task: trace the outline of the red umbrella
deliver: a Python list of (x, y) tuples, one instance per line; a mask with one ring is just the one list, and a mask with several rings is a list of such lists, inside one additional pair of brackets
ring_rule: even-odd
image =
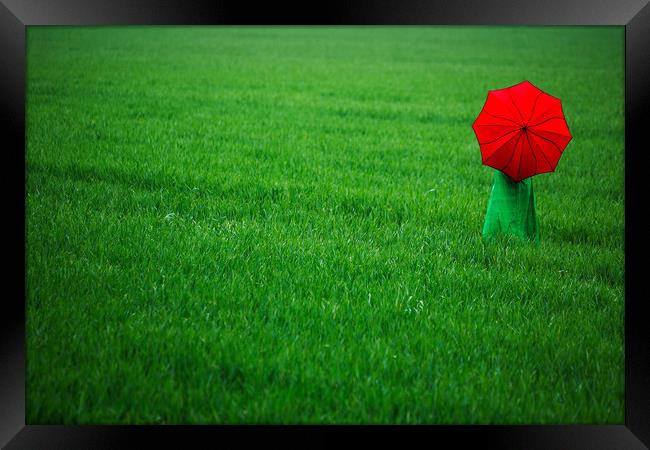
[(486, 101), (481, 112), (472, 126), (480, 146), (483, 164), (502, 171), (517, 182), (537, 174), (554, 171), (563, 151), (572, 138), (564, 117), (560, 100), (542, 91), (527, 81), (502, 89), (489, 91)]

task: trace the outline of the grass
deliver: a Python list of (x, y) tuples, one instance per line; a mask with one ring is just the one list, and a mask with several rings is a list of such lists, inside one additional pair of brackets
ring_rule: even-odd
[[(337, 28), (29, 27), (27, 37), (26, 253), (27, 257), (27, 423), (623, 423), (624, 419), (624, 172), (623, 27), (409, 27)], [(480, 234), (494, 171), (482, 165), (472, 126), (488, 91), (526, 80), (561, 99), (573, 137), (555, 172), (534, 178), (542, 242), (537, 246), (507, 238), (485, 243)]]

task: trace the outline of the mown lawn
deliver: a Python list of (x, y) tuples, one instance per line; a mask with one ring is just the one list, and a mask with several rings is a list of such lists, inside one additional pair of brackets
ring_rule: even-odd
[[(622, 423), (624, 419), (624, 170), (623, 27), (480, 27), (272, 28), (190, 27), (74, 28), (34, 27), (28, 28), (26, 189), (27, 323), (27, 423)], [(573, 138), (554, 173), (534, 178), (542, 241), (538, 246), (505, 238), (488, 244), (480, 236), (494, 170), (483, 165), (471, 125), (480, 111), (488, 91), (526, 80), (561, 99)]]

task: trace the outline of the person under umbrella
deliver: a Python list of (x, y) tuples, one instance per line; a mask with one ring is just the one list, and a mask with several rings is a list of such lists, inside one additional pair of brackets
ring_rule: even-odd
[(490, 239), (500, 234), (508, 234), (539, 242), (539, 229), (536, 214), (532, 177), (537, 174), (554, 171), (563, 152), (572, 137), (565, 120), (560, 100), (544, 92), (526, 80), (516, 85), (502, 89), (489, 91), (485, 104), (472, 126), (480, 147), (483, 164), (497, 169), (494, 180), (482, 233), (484, 239)]

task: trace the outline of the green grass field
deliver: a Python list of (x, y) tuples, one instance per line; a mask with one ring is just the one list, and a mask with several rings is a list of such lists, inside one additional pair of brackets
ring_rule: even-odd
[[(27, 257), (27, 423), (622, 423), (624, 419), (624, 32), (622, 27), (552, 28), (498, 27), (256, 28), (183, 27), (85, 28), (29, 27), (27, 37), (26, 253)], [(472, 127), (489, 91), (526, 80), (560, 99), (573, 137), (555, 172), (534, 178), (541, 235), (540, 246), (507, 238), (484, 243), (481, 231), (494, 171), (483, 165)]]

